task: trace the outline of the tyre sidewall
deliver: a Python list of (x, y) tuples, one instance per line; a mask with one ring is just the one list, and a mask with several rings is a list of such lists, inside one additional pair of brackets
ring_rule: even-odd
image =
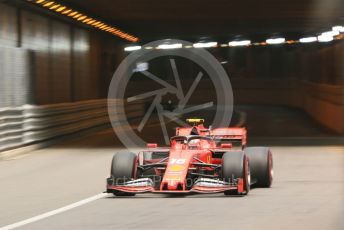
[[(245, 152), (236, 152), (232, 151), (234, 152), (228, 152), (223, 155), (222, 160), (222, 176), (225, 182), (230, 182), (233, 175), (234, 179), (241, 178), (244, 180), (244, 192), (241, 194), (248, 194), (250, 188), (248, 175), (249, 173), (249, 161), (248, 157), (243, 153)], [(224, 193), (226, 194), (233, 194), (231, 193), (233, 192), (229, 191)], [(238, 192), (235, 193), (238, 194)]]
[(270, 187), (272, 183), (273, 179), (273, 161), (272, 154), (269, 148), (267, 147), (248, 147), (244, 149), (245, 153), (249, 158), (251, 174), (252, 181), (253, 181), (255, 186), (258, 187)]
[(111, 168), (111, 175), (115, 180), (118, 179), (123, 179), (123, 181), (129, 180), (135, 178), (136, 168), (136, 163), (137, 159), (136, 154), (129, 152), (122, 152), (114, 154), (112, 161)]

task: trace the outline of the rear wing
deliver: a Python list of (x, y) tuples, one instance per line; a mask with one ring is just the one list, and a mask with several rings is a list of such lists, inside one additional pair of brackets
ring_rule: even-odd
[(222, 141), (241, 141), (242, 146), (244, 146), (246, 145), (246, 141), (247, 135), (246, 137), (247, 132), (245, 128), (214, 128), (216, 129), (209, 130), (209, 132), (208, 136), (209, 136), (221, 142)]

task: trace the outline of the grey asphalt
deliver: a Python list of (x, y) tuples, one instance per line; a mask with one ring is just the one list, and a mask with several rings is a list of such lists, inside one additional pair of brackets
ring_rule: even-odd
[[(24, 226), (21, 229), (209, 229), (326, 229), (344, 229), (344, 146), (279, 147), (275, 145), (272, 149), (274, 156), (275, 179), (272, 188), (266, 189), (254, 189), (245, 197), (226, 197), (222, 194), (179, 196), (144, 194), (129, 198), (108, 196), (76, 208)], [(120, 147), (116, 147), (118, 142), (110, 129), (92, 135), (8, 159), (0, 162), (0, 227), (20, 221), (70, 204), (105, 191), (105, 179), (108, 175), (113, 152), (124, 150)]]

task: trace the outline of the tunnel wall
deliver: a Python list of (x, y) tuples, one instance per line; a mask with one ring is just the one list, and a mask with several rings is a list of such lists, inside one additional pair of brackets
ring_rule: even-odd
[(304, 95), (304, 101), (302, 106), (308, 114), (321, 124), (329, 129), (341, 134), (344, 134), (344, 92), (343, 87), (339, 86), (327, 85), (305, 84), (302, 90), (306, 90), (308, 93)]
[[(0, 3), (0, 46), (1, 51), (0, 74), (1, 79), (0, 91), (1, 101), (0, 107), (16, 106), (29, 103), (39, 105), (78, 101), (103, 98), (107, 96), (108, 86), (116, 66), (126, 55), (123, 51), (124, 43), (114, 38), (81, 26), (62, 21), (57, 18), (38, 13), (30, 9)], [(344, 41), (322, 44), (292, 45), (243, 48), (227, 48), (209, 49), (217, 59), (223, 62), (233, 84), (236, 103), (268, 104), (293, 106), (304, 109), (307, 113), (324, 126), (338, 133), (344, 133), (343, 108), (344, 58)]]
[[(116, 61), (123, 52), (118, 52), (119, 48), (123, 43), (114, 37), (74, 24), (63, 21), (56, 17), (49, 16), (24, 7), (0, 3), (0, 48), (5, 47), (7, 52), (2, 52), (0, 65), (0, 69), (5, 70), (7, 65), (12, 67), (9, 75), (2, 74), (2, 78), (7, 78), (1, 81), (2, 88), (6, 88), (13, 98), (18, 97), (18, 92), (12, 86), (16, 84), (11, 80), (13, 75), (21, 75), (21, 80), (26, 82), (26, 90), (30, 93), (20, 99), (12, 100), (8, 100), (0, 106), (15, 106), (23, 104), (34, 104), (41, 105), (95, 99), (104, 98), (107, 94), (107, 89), (114, 70), (116, 67)], [(15, 68), (21, 63), (27, 63), (26, 68)], [(18, 53), (22, 53), (20, 58), (13, 59), (14, 56), (18, 57)]]
[(232, 81), (236, 103), (285, 105), (300, 108), (307, 112), (316, 121), (328, 129), (340, 134), (344, 134), (344, 41), (336, 41), (332, 43), (326, 43), (302, 44), (290, 46), (262, 47), (250, 49), (242, 49), (214, 54), (220, 59), (229, 60), (229, 64), (225, 67)]
[(293, 78), (316, 83), (336, 85), (344, 85), (344, 40), (327, 43), (317, 43), (283, 45), (252, 47), (218, 48), (209, 50), (217, 59), (224, 63), (223, 65), (231, 79), (237, 78), (244, 79), (260, 79), (269, 78), (274, 79)]
[(234, 98), (235, 104), (249, 104), (282, 105), (293, 107), (300, 108), (307, 112), (313, 119), (326, 128), (338, 134), (344, 134), (344, 89), (342, 85), (334, 85), (315, 83), (299, 80), (295, 78), (288, 78), (290, 79), (278, 80), (265, 79), (257, 80), (246, 80), (236, 79), (232, 81), (234, 92)]

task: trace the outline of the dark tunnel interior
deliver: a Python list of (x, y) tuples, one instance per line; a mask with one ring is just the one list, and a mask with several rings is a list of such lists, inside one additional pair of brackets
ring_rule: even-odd
[(96, 229), (155, 230), (159, 229), (198, 230), (221, 229), (259, 230), (344, 230), (344, 0), (48, 0), (0, 0), (0, 230), (24, 229), (47, 230), (92, 230)]
[[(140, 46), (149, 51), (149, 42), (165, 39), (182, 39), (191, 43), (217, 42), (214, 47), (206, 48), (220, 64), (227, 74), (231, 84), (234, 110), (231, 122), (232, 126), (240, 125), (248, 128), (250, 137), (342, 137), (344, 133), (344, 52), (343, 33), (332, 36), (333, 41), (325, 42), (301, 42), (300, 38), (316, 36), (319, 38), (321, 34), (343, 24), (343, 2), (334, 0), (315, 3), (309, 0), (276, 2), (271, 0), (239, 2), (229, 1), (202, 2), (194, 1), (176, 1), (172, 4), (165, 4), (156, 0), (123, 2), (117, 1), (113, 4), (106, 0), (96, 1), (58, 1), (59, 5), (49, 1), (1, 1), (0, 14), (0, 42), (1, 108), (29, 105), (42, 107), (70, 103), (84, 103), (88, 101), (107, 100), (111, 80), (117, 68), (132, 52), (125, 51), (125, 47)], [(182, 84), (183, 91), (186, 93), (199, 73), (199, 66), (185, 59), (166, 55), (164, 60), (158, 58), (145, 63), (150, 71), (164, 81), (175, 86), (173, 71), (169, 60), (175, 60)], [(204, 110), (183, 114), (179, 119), (184, 120), (188, 117), (205, 117), (207, 126), (213, 123), (218, 95), (209, 74), (203, 70), (204, 74), (189, 101), (190, 106), (216, 99), (213, 106)], [(160, 89), (161, 85), (138, 71), (133, 73), (126, 87), (125, 97)], [(179, 102), (178, 96), (170, 92), (162, 96), (162, 105), (172, 111)], [(119, 30), (91, 25), (93, 18), (109, 25), (115, 25), (126, 34), (122, 36)], [(58, 116), (52, 115), (44, 118), (48, 127), (58, 127)], [(268, 44), (266, 39), (279, 37), (286, 38), (282, 44)], [(145, 113), (155, 97), (147, 97), (142, 108)], [(153, 125), (159, 120), (155, 109), (147, 124)], [(250, 41), (250, 45), (234, 46), (228, 41)], [(168, 121), (170, 136), (179, 124)], [(129, 122), (132, 126), (136, 125), (142, 115), (138, 115)], [(69, 7), (83, 13), (78, 16), (68, 11)], [(142, 135), (149, 139), (149, 125)], [(132, 38), (137, 42), (129, 42)]]

